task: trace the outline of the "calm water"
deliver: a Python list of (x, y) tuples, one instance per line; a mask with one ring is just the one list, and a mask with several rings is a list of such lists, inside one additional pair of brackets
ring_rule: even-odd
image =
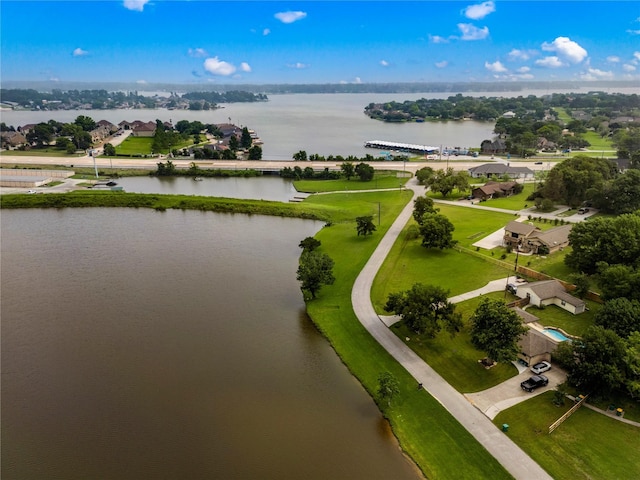
[(375, 405), (306, 317), (295, 274), (299, 254), (298, 241), (321, 228), (317, 222), (267, 217), (190, 212), (109, 209), (3, 211), (1, 219), (2, 299), (2, 479), (375, 479), (416, 479), (418, 475), (401, 453)]
[(280, 177), (267, 175), (262, 177), (244, 178), (204, 178), (200, 181), (195, 181), (191, 178), (183, 177), (126, 177), (118, 179), (117, 182), (126, 192), (139, 193), (178, 194), (212, 196), (232, 198), (238, 198), (287, 202), (297, 196), (302, 196), (295, 189), (291, 181)]
[[(253, 128), (263, 141), (263, 158), (267, 160), (291, 160), (293, 154), (300, 150), (323, 155), (353, 155), (362, 157), (368, 153), (375, 154), (380, 151), (364, 148), (363, 143), (368, 140), (383, 140), (448, 147), (479, 147), (483, 140), (492, 138), (493, 122), (458, 121), (395, 124), (375, 121), (363, 114), (365, 106), (372, 102), (402, 101), (423, 98), (447, 98), (457, 92), (445, 93), (401, 94), (307, 94), (271, 95), (268, 102), (225, 104), (223, 108), (211, 111), (125, 110), (87, 110), (42, 112), (8, 111), (2, 112), (2, 120), (8, 125), (18, 126), (53, 119), (64, 122), (71, 122), (79, 115), (87, 115), (96, 120), (105, 119), (117, 124), (123, 120), (170, 120), (175, 123), (180, 120), (201, 121), (205, 123), (224, 123), (228, 122)], [(520, 92), (506, 92), (502, 96), (510, 97), (551, 94), (548, 90), (532, 90)], [(468, 92), (465, 96), (497, 96), (495, 92)], [(638, 93), (638, 89), (622, 89), (626, 93)]]

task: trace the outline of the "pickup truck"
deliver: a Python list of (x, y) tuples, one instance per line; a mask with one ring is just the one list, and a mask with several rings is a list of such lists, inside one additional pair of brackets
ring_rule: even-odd
[(548, 378), (544, 375), (533, 375), (528, 380), (521, 382), (520, 386), (524, 391), (531, 392), (537, 388), (548, 385)]

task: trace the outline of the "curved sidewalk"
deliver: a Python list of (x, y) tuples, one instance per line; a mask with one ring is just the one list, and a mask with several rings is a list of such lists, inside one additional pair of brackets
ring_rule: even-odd
[[(389, 229), (355, 281), (352, 292), (352, 302), (355, 313), (359, 320), (376, 340), (437, 400), (488, 450), (509, 473), (519, 480), (549, 480), (553, 479), (545, 471), (502, 432), (481, 412), (468, 402), (463, 395), (454, 389), (425, 362), (388, 329), (375, 312), (370, 297), (371, 287), (376, 274), (392, 247), (396, 239), (412, 215), (413, 202), (409, 202)], [(424, 193), (424, 188), (417, 185), (414, 178), (406, 186), (414, 191), (414, 198), (418, 195)]]

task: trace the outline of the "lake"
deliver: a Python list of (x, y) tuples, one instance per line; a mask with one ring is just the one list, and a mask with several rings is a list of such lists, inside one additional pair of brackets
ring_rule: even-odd
[(2, 314), (2, 478), (7, 479), (136, 479), (150, 478), (193, 479), (420, 479), (412, 463), (406, 459), (372, 399), (355, 380), (307, 316), (295, 274), (299, 253), (298, 242), (321, 228), (320, 222), (281, 218), (182, 211), (159, 212), (133, 209), (63, 209), (1, 212)]

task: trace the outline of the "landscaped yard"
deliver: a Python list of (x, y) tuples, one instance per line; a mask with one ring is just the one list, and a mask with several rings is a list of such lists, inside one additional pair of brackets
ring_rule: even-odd
[(481, 203), (481, 205), (490, 207), (508, 209), (517, 211), (534, 205), (534, 201), (527, 200), (527, 197), (534, 191), (536, 184), (532, 182), (530, 183), (525, 183), (522, 192), (518, 194), (500, 198), (491, 199)]
[[(423, 359), (450, 384), (458, 391), (466, 393), (481, 391), (494, 386), (514, 376), (518, 373), (514, 365), (500, 363), (489, 369), (485, 368), (478, 362), (487, 355), (474, 347), (471, 343), (469, 331), (470, 324), (469, 319), (479, 304), (481, 297), (465, 301), (456, 308), (463, 316), (465, 326), (463, 330), (453, 337), (447, 332), (443, 330), (433, 339), (418, 335), (411, 331), (401, 322), (395, 323), (391, 330)], [(500, 299), (504, 298), (504, 294), (500, 292), (486, 295), (490, 298)]]
[(538, 322), (544, 326), (560, 328), (571, 335), (578, 336), (582, 336), (590, 326), (594, 325), (595, 314), (600, 310), (601, 304), (588, 300), (586, 300), (588, 310), (581, 314), (575, 315), (555, 305), (546, 306), (543, 310), (533, 306), (529, 306), (526, 311), (540, 318)]
[(552, 434), (548, 434), (548, 427), (570, 407), (570, 402), (566, 400), (565, 407), (557, 407), (552, 403), (553, 393), (547, 392), (501, 412), (494, 420), (495, 425), (509, 424), (509, 430), (507, 435), (513, 440), (557, 480), (595, 479), (604, 480), (630, 480), (640, 478), (640, 462), (638, 461), (640, 449), (640, 431), (637, 427), (617, 421), (609, 417), (582, 407), (558, 428)]

